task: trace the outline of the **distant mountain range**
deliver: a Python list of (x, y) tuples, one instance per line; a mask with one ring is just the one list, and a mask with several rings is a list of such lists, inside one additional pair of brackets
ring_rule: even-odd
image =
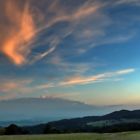
[[(91, 116), (79, 118), (67, 119), (62, 119), (64, 120), (50, 122), (46, 124), (42, 124), (34, 126), (26, 127), (24, 128), (32, 133), (36, 134), (39, 133), (43, 133), (46, 126), (48, 126), (49, 130), (47, 128), (46, 132), (48, 131), (50, 132), (48, 133), (53, 133), (55, 129), (55, 132), (63, 133), (67, 133), (84, 132), (118, 132), (127, 131), (140, 130), (140, 110), (129, 111), (127, 110), (123, 110), (119, 111), (116, 111), (112, 113), (106, 115), (100, 116)], [(51, 129), (49, 128), (53, 128), (54, 129)]]
[(47, 123), (44, 123), (36, 125), (26, 126), (19, 126), (16, 124), (9, 124), (9, 126), (7, 127), (0, 127), (0, 135), (6, 135), (23, 134), (21, 135), (28, 134), (55, 134), (74, 133), (90, 132), (105, 133), (120, 132), (131, 131), (140, 131), (140, 110), (128, 111), (130, 110), (119, 110), (121, 111), (117, 111), (107, 114), (108, 115), (96, 116), (91, 116), (83, 117), (68, 119), (64, 119), (56, 121), (52, 121)]
[(100, 116), (92, 116), (80, 118), (68, 119), (66, 119), (58, 121), (50, 122), (49, 124), (54, 126), (57, 127), (68, 127), (66, 128), (72, 127), (73, 124), (73, 127), (78, 126), (76, 127), (80, 126), (79, 127), (86, 125), (88, 126), (92, 125), (95, 125), (95, 123), (97, 127), (97, 122), (101, 124), (102, 121), (102, 125), (104, 121), (106, 121), (106, 125), (107, 125), (107, 121), (112, 121), (111, 125), (112, 124), (118, 123), (125, 122), (128, 120), (128, 122), (131, 122), (133, 119), (133, 123), (136, 119), (136, 123), (139, 119), (140, 122), (140, 110), (129, 111), (127, 110), (122, 110), (120, 111), (116, 111), (112, 113), (106, 115)]
[(15, 123), (19, 125), (31, 125), (53, 121), (62, 119), (66, 119), (87, 116), (98, 116), (102, 115), (118, 110), (125, 109), (129, 109), (131, 110), (140, 108), (140, 106), (131, 106), (123, 105), (103, 106), (98, 106), (90, 105), (80, 102), (76, 101), (72, 101), (64, 99), (56, 98), (44, 98), (46, 99), (40, 98), (23, 98), (19, 99), (15, 99), (11, 100), (0, 101), (0, 126), (4, 126), (8, 125), (12, 123)]

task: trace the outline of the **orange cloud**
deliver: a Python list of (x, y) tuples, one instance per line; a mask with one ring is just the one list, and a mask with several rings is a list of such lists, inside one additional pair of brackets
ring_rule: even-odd
[(0, 85), (0, 89), (3, 93), (4, 92), (10, 91), (16, 88), (18, 88), (18, 84), (17, 83), (9, 82), (8, 83), (4, 83)]
[(32, 81), (31, 79), (27, 79), (23, 80), (24, 79), (3, 79), (1, 83), (0, 81), (0, 92), (4, 94), (1, 94), (0, 99), (1, 100), (6, 100), (11, 99), (17, 97), (17, 96), (20, 92), (20, 94), (25, 94), (33, 92), (34, 88), (28, 87), (28, 86)]
[(77, 77), (72, 77), (68, 79), (64, 80), (64, 82), (62, 82), (59, 84), (63, 86), (68, 85), (78, 85), (85, 84), (99, 80), (99, 79), (95, 77), (97, 76), (87, 77), (87, 78), (79, 76), (75, 76)]
[(68, 79), (66, 79), (62, 82), (59, 84), (62, 86), (66, 86), (77, 85), (81, 85), (91, 83), (103, 81), (107, 79), (108, 78), (117, 77), (115, 76), (125, 75), (131, 73), (135, 71), (135, 69), (131, 68), (130, 69), (126, 69), (113, 72), (111, 72), (100, 74), (94, 76), (82, 77), (83, 76), (72, 77)]
[(0, 91), (4, 92), (8, 92), (11, 91), (9, 92), (16, 91), (22, 91), (27, 88), (25, 87), (33, 81), (29, 79), (30, 80), (3, 80), (3, 82), (0, 82)]
[(135, 69), (133, 68), (127, 68), (129, 69), (124, 69), (112, 72), (108, 72), (95, 75), (89, 76), (74, 76), (67, 78), (64, 79), (64, 80), (57, 83), (51, 83), (43, 84), (38, 86), (37, 89), (46, 89), (56, 87), (70, 86), (83, 85), (94, 83), (103, 82), (107, 80), (110, 80), (116, 82), (122, 80), (122, 76), (121, 78), (120, 76), (129, 74), (135, 72)]
[(31, 41), (35, 34), (35, 30), (36, 30), (34, 21), (31, 13), (29, 10), (29, 5), (27, 4), (26, 3), (24, 7), (21, 11), (20, 9), (17, 5), (17, 4), (12, 1), (8, 1), (5, 6), (6, 6), (6, 15), (9, 22), (11, 26), (9, 30), (9, 36), (7, 36), (3, 44), (2, 51), (5, 55), (9, 57), (16, 65), (20, 65), (24, 63), (25, 63), (26, 59), (26, 55), (29, 53), (31, 48), (29, 48), (28, 43)]

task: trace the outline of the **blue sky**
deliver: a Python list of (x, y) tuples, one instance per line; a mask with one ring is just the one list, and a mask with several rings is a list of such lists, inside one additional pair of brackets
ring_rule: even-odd
[(26, 97), (57, 97), (82, 101), (91, 104), (101, 105), (120, 104), (138, 104), (140, 101), (140, 92), (139, 81), (140, 69), (139, 65), (140, 55), (140, 42), (139, 38), (140, 32), (140, 1), (138, 0), (86, 0), (39, 0), (29, 0), (25, 1), (19, 0), (2, 0), (0, 8), (0, 31), (1, 29), (0, 39), (0, 100), (6, 99)]

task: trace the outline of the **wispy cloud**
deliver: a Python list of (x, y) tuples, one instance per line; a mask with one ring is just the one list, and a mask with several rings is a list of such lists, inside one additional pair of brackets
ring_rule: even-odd
[[(51, 2), (45, 1), (40, 2), (41, 7), (37, 5), (37, 1), (34, 2), (30, 1), (22, 1), (18, 0), (23, 4), (20, 4), (15, 0), (12, 1), (6, 0), (4, 2), (4, 10), (0, 13), (6, 18), (2, 21), (6, 21), (8, 26), (4, 26), (1, 22), (0, 29), (2, 29), (2, 34), (8, 31), (8, 35), (2, 36), (4, 39), (0, 40), (1, 45), (0, 50), (6, 56), (16, 65), (31, 64), (47, 56), (55, 51), (59, 44), (64, 43), (65, 38), (71, 35), (78, 41), (73, 42), (73, 46), (78, 45), (76, 46), (81, 46), (81, 44), (86, 45), (90, 43), (90, 46), (98, 46), (101, 44), (113, 42), (115, 41), (111, 38), (110, 41), (97, 39), (97, 37), (102, 36), (106, 36), (106, 32), (105, 28), (110, 25), (112, 21), (108, 15), (103, 13), (103, 9), (107, 7), (111, 2), (96, 1), (88, 0), (79, 4), (79, 5), (69, 8), (69, 4), (64, 6), (60, 0), (55, 0)], [(54, 32), (50, 34), (50, 30), (54, 28), (58, 23), (67, 23), (67, 25), (59, 28)], [(133, 0), (121, 0), (123, 1), (118, 0), (116, 3), (120, 4), (123, 3), (139, 3), (138, 0), (131, 1)], [(122, 41), (126, 41), (130, 39), (123, 36), (121, 37), (116, 37), (116, 42)], [(80, 47), (79, 49), (75, 48), (76, 51), (79, 50), (79, 52), (86, 52), (85, 49), (88, 50), (88, 47), (84, 48)], [(42, 49), (43, 47), (43, 52), (33, 52), (37, 48)], [(57, 37), (57, 42), (54, 46), (53, 42), (55, 42)], [(45, 4), (48, 8), (43, 8)], [(96, 43), (99, 41), (101, 43)], [(67, 48), (64, 49), (67, 51)], [(79, 45), (78, 43), (82, 43)], [(68, 6), (68, 8), (65, 7)]]
[[(95, 3), (89, 3), (89, 0), (77, 9), (70, 13), (70, 12), (60, 5), (60, 1), (55, 1), (51, 3), (48, 7), (48, 11), (46, 12), (53, 13), (53, 16), (47, 20), (47, 18), (51, 16), (46, 13), (42, 14), (43, 12), (39, 12), (42, 13), (38, 16), (40, 17), (36, 17), (37, 19), (34, 18), (34, 15), (32, 11), (32, 7), (31, 3), (27, 2), (22, 2), (23, 6), (19, 6), (19, 4), (15, 1), (16, 0), (12, 1), (5, 0), (4, 5), (5, 3), (5, 11), (6, 12), (2, 11), (7, 20), (9, 25), (8, 28), (9, 35), (7, 35), (2, 43), (1, 53), (2, 51), (11, 61), (17, 65), (21, 65), (26, 63), (28, 55), (31, 54), (32, 50), (32, 42), (34, 42), (36, 37), (42, 32), (46, 31), (54, 25), (60, 22), (67, 21), (75, 24), (86, 17), (96, 12), (100, 6), (99, 4)], [(37, 56), (35, 56), (34, 60), (30, 60), (32, 61), (36, 61), (42, 58), (47, 56), (48, 54), (53, 52), (56, 48), (56, 45), (55, 47), (51, 45), (52, 48), (51, 48), (45, 52), (42, 53)], [(41, 14), (42, 17), (48, 16), (43, 22), (42, 20), (41, 26), (38, 26), (36, 21), (40, 18)], [(65, 36), (68, 36), (66, 35), (70, 33), (65, 33), (64, 37)], [(38, 9), (38, 11), (41, 11), (41, 9)], [(59, 7), (59, 10), (55, 10), (58, 9)]]
[(129, 68), (131, 69), (125, 69), (112, 72), (101, 73), (101, 74), (89, 76), (72, 76), (68, 78), (66, 78), (62, 81), (60, 81), (57, 83), (46, 84), (39, 86), (40, 88), (45, 89), (45, 88), (47, 89), (48, 88), (68, 86), (84, 85), (93, 83), (104, 82), (109, 78), (114, 78), (114, 77), (118, 79), (112, 81), (114, 81), (114, 82), (122, 80), (119, 76), (125, 75), (135, 72), (135, 69), (133, 68)]
[(71, 73), (80, 74), (84, 73), (90, 69), (91, 67), (92, 69), (98, 65), (96, 64), (94, 64), (94, 65), (90, 63), (76, 63), (72, 62), (74, 63), (70, 62), (67, 62), (63, 59), (57, 54), (58, 55), (54, 56), (50, 59), (49, 59), (48, 63), (54, 65), (59, 69), (64, 72), (69, 73), (69, 72)]
[(49, 84), (44, 84), (37, 86), (37, 89), (46, 89), (54, 87), (54, 84), (52, 83), (47, 83)]
[[(76, 23), (80, 21), (88, 16), (90, 16), (90, 15), (95, 13), (99, 10), (98, 9), (102, 7), (102, 3), (92, 2), (88, 0), (87, 2), (86, 2), (82, 5), (76, 9), (73, 9), (73, 12), (71, 12), (67, 10), (61, 5), (60, 5), (59, 1), (52, 3), (52, 5), (54, 5), (49, 7), (49, 12), (54, 14), (54, 16), (50, 18), (50, 20), (41, 28), (40, 29), (41, 32), (43, 30), (49, 28), (57, 23), (65, 21), (67, 21), (75, 24)], [(60, 10), (57, 10), (58, 9)]]
[[(109, 79), (113, 82), (119, 82), (119, 81), (124, 79), (124, 78), (122, 79), (122, 76), (125, 75), (135, 72), (135, 69), (133, 68), (129, 68), (131, 69), (125, 69), (112, 72), (108, 72), (95, 75), (87, 76), (76, 76), (66, 77), (64, 80), (54, 81), (42, 84), (38, 85), (40, 84), (31, 85), (36, 81), (29, 79), (23, 80), (17, 79), (3, 80), (3, 82), (0, 82), (0, 90), (1, 94), (0, 99), (10, 99), (16, 97), (21, 97), (26, 95), (24, 94), (28, 94), (37, 93), (44, 94), (44, 98), (49, 97), (47, 96), (58, 98), (73, 98), (74, 95), (75, 97), (75, 93), (73, 94), (67, 93), (69, 94), (53, 94), (55, 95), (49, 94), (49, 93), (45, 95), (48, 89), (53, 88), (61, 88), (65, 87), (81, 85), (85, 85), (93, 83), (100, 83), (105, 82)], [(76, 94), (77, 96), (77, 93)]]
[(23, 80), (24, 79), (20, 80), (10, 79), (11, 80), (5, 79), (3, 79), (3, 82), (0, 82), (0, 91), (4, 93), (6, 93), (11, 92), (9, 93), (16, 92), (23, 92), (23, 94), (25, 90), (26, 91), (29, 89), (28, 86), (31, 82), (32, 84), (32, 80), (31, 79)]
[(80, 76), (76, 77), (72, 77), (68, 79), (67, 79), (60, 83), (60, 85), (67, 86), (76, 85), (80, 85), (92, 83), (97, 82), (102, 82), (106, 80), (108, 78), (110, 78), (118, 76), (127, 74), (131, 73), (135, 71), (135, 69), (124, 69), (126, 70), (121, 70), (113, 72), (109, 72), (93, 76), (89, 76), (83, 77)]
[(19, 95), (23, 96), (21, 95), (29, 94), (36, 90), (36, 89), (31, 87), (31, 83), (34, 81), (31, 79), (17, 79), (13, 78), (7, 79), (9, 78), (5, 79), (4, 78), (2, 79), (4, 80), (0, 81), (0, 100), (2, 100), (14, 98), (19, 96)]
[(120, 75), (127, 74), (131, 73), (135, 71), (135, 69), (131, 68), (133, 69), (127, 69), (121, 70), (116, 72), (116, 74)]
[(140, 6), (140, 1), (138, 0), (118, 0), (114, 3), (118, 5), (123, 4), (134, 4), (138, 6)]

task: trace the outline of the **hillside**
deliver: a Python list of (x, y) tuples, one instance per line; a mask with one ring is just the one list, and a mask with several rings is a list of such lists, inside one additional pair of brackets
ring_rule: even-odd
[(128, 111), (130, 110), (119, 110), (121, 111), (117, 111), (101, 116), (90, 116), (78, 118), (68, 119), (63, 119), (58, 121), (54, 121), (46, 123), (38, 124), (39, 125), (24, 126), (20, 127), (14, 124), (12, 124), (7, 127), (1, 127), (0, 134), (45, 134), (63, 133), (74, 133), (91, 132), (110, 133), (115, 132), (134, 131), (140, 130), (140, 110)]
[(44, 130), (46, 126), (51, 126), (49, 127), (54, 128), (60, 132), (66, 133), (71, 132), (101, 132), (106, 130), (107, 132), (114, 131), (112, 132), (121, 131), (119, 132), (123, 131), (140, 130), (140, 110), (129, 111), (127, 110), (120, 110), (122, 111), (117, 111), (106, 115), (100, 116), (90, 116), (81, 118), (67, 119), (62, 119), (64, 120), (50, 122), (46, 124), (42, 124), (34, 126), (26, 127), (24, 128), (27, 129), (32, 133), (43, 133)]
[(90, 129), (90, 130), (96, 127), (103, 127), (117, 125), (132, 123), (140, 123), (140, 110), (131, 111), (125, 110), (120, 110), (122, 111), (117, 111), (106, 115), (100, 116), (94, 116), (79, 118), (72, 119), (68, 119), (52, 122), (51, 122), (48, 124), (58, 129), (62, 129), (79, 130), (77, 129), (85, 130)]

